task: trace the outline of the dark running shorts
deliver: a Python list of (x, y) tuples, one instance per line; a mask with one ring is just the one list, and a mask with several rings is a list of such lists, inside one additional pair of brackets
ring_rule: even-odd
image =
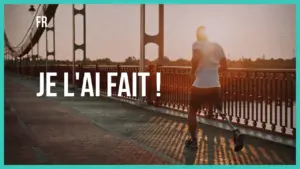
[(212, 108), (215, 108), (219, 110), (222, 110), (222, 106), (221, 89), (220, 87), (208, 88), (198, 88), (193, 86), (193, 87), (190, 88), (189, 93), (189, 104), (190, 108), (198, 110), (201, 109), (202, 106), (209, 106), (210, 110)]

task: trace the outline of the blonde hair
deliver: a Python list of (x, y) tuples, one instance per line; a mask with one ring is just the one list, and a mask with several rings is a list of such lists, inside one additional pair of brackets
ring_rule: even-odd
[(204, 26), (200, 26), (197, 28), (196, 35), (197, 40), (208, 40), (207, 36), (205, 32), (205, 27)]

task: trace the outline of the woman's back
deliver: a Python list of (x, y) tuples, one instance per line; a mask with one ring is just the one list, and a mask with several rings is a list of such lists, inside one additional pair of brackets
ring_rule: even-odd
[(214, 43), (207, 41), (196, 41), (193, 46), (198, 46), (197, 49), (200, 50), (202, 58), (200, 59), (198, 68), (196, 71), (196, 78), (194, 83), (193, 86), (200, 88), (220, 87), (219, 79), (219, 75), (218, 71), (219, 65), (221, 59), (225, 58), (225, 56), (222, 47), (216, 43)]

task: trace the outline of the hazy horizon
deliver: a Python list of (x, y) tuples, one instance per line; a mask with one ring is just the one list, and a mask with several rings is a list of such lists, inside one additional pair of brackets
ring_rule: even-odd
[[(228, 59), (237, 59), (243, 57), (254, 59), (263, 55), (267, 58), (281, 58), (285, 59), (294, 57), (293, 49), (295, 49), (295, 34), (296, 30), (295, 5), (165, 5), (165, 46), (164, 55), (173, 60), (181, 58), (190, 59), (192, 43), (195, 41), (195, 30), (200, 25), (204, 25), (207, 29), (210, 40), (218, 43), (223, 46)], [(139, 53), (140, 29), (139, 25), (140, 21), (139, 5), (86, 5), (87, 9), (87, 50), (87, 58), (93, 59), (108, 58), (114, 61), (121, 61), (130, 56), (139, 57)], [(55, 22), (56, 36), (56, 59), (63, 60), (72, 60), (72, 5), (59, 5), (56, 14)], [(28, 11), (30, 5), (5, 5), (5, 30), (10, 41), (14, 45), (18, 44), (25, 34), (32, 20), (32, 16)], [(158, 5), (146, 5), (146, 32), (150, 34), (156, 34), (158, 30)], [(146, 58), (150, 60), (154, 60), (158, 54), (156, 45), (150, 44), (146, 46)], [(82, 41), (82, 17), (76, 19), (76, 41), (79, 45)], [(40, 41), (40, 54), (44, 59), (45, 55), (45, 32)], [(82, 53), (79, 49), (76, 53), (76, 60), (82, 59)], [(52, 49), (52, 45), (51, 32), (49, 35), (50, 52)], [(34, 47), (34, 55), (36, 52), (36, 47)]]

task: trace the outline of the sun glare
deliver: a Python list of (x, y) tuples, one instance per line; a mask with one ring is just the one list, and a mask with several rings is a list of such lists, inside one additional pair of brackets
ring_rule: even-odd
[(228, 33), (231, 33), (227, 30), (223, 28), (225, 27), (208, 26), (206, 26), (205, 32), (209, 40), (213, 42), (221, 43), (221, 44), (229, 40), (228, 37)]

